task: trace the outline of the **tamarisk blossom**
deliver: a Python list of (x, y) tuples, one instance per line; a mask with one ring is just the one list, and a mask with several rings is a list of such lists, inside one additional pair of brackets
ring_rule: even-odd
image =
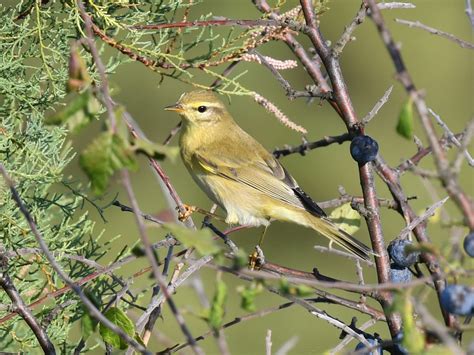
[[(292, 69), (297, 67), (297, 62), (294, 60), (279, 60), (268, 56), (264, 56), (265, 60), (275, 68), (275, 69), (280, 70)], [(256, 62), (260, 64), (262, 63), (261, 59), (258, 55), (249, 53), (246, 53), (240, 57), (241, 62), (242, 61), (251, 62)]]
[(274, 115), (282, 124), (291, 129), (298, 132), (303, 134), (307, 134), (307, 130), (303, 127), (292, 121), (274, 104), (267, 99), (255, 92), (253, 95), (254, 100), (262, 106), (268, 111), (274, 114)]

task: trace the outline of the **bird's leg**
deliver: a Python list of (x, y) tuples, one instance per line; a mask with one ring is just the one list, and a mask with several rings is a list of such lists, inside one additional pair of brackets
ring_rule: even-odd
[(258, 244), (255, 248), (254, 252), (253, 253), (249, 255), (249, 269), (252, 270), (259, 270), (265, 263), (265, 259), (261, 246), (263, 243), (268, 226), (268, 225), (264, 227), (264, 230), (261, 236)]
[[(178, 219), (182, 222), (189, 218), (194, 212), (197, 212), (203, 214), (203, 215), (211, 217), (224, 222), (224, 218), (211, 212), (207, 211), (196, 206), (184, 204), (182, 205), (184, 210), (185, 211), (179, 211), (178, 214)], [(176, 208), (179, 209), (179, 207)]]

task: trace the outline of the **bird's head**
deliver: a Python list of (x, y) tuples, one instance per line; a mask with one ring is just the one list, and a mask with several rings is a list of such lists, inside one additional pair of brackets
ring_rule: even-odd
[(197, 125), (207, 125), (221, 122), (230, 116), (229, 115), (224, 105), (213, 92), (206, 90), (197, 90), (191, 92), (185, 93), (181, 96), (177, 103), (173, 105), (165, 107), (165, 110), (178, 112), (183, 119), (185, 123)]

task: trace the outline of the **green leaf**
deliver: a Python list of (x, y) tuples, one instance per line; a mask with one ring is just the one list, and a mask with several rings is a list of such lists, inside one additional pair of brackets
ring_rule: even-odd
[(392, 306), (392, 311), (400, 314), (403, 326), (403, 331), (402, 346), (405, 347), (410, 354), (417, 354), (422, 353), (425, 347), (425, 342), (423, 334), (420, 332), (415, 323), (413, 305), (410, 300), (410, 291), (396, 294)]
[(142, 138), (137, 138), (133, 143), (133, 149), (138, 152), (141, 152), (154, 159), (161, 160), (165, 158), (165, 157), (175, 161), (176, 157), (178, 156), (179, 150), (177, 147), (171, 147), (156, 143), (150, 141)]
[(75, 134), (81, 129), (89, 124), (99, 114), (101, 107), (99, 101), (88, 91), (79, 94), (61, 111), (49, 117), (45, 120), (46, 124), (53, 125), (57, 125), (66, 124), (68, 130)]
[(175, 224), (169, 223), (165, 223), (162, 227), (172, 234), (177, 239), (187, 248), (193, 247), (202, 255), (206, 255), (215, 254), (219, 252), (220, 248), (216, 242), (213, 238), (211, 231), (208, 229), (192, 230), (188, 228)]
[(85, 312), (81, 319), (81, 331), (82, 337), (84, 341), (88, 339), (94, 332), (97, 326), (98, 322), (91, 317), (89, 313)]
[(309, 296), (314, 294), (314, 290), (310, 287), (302, 284), (303, 285), (295, 285), (291, 284), (285, 279), (281, 279), (280, 282), (280, 291), (284, 294), (292, 295), (293, 296), (304, 297)]
[(257, 295), (261, 293), (263, 289), (261, 283), (253, 282), (251, 284), (245, 287), (241, 286), (237, 289), (241, 296), (241, 308), (248, 312), (255, 312), (257, 309), (255, 301)]
[[(127, 334), (133, 338), (135, 335), (135, 329), (134, 324), (126, 314), (120, 309), (115, 307), (112, 307), (104, 314), (106, 318), (119, 327)], [(102, 338), (104, 342), (110, 344), (114, 348), (123, 350), (127, 348), (128, 344), (118, 335), (114, 332), (100, 323), (99, 331)]]
[(409, 98), (403, 106), (400, 112), (396, 129), (397, 133), (403, 137), (411, 140), (413, 137), (414, 128), (413, 111), (413, 104), (411, 99)]
[(113, 174), (120, 169), (127, 168), (133, 170), (137, 170), (137, 163), (129, 144), (124, 138), (107, 131), (98, 136), (83, 152), (80, 157), (80, 165), (91, 181), (92, 189), (95, 194), (99, 195), (103, 193), (107, 187), (110, 179)]
[(227, 286), (222, 280), (218, 280), (216, 284), (216, 289), (211, 306), (209, 313), (208, 321), (210, 326), (214, 329), (218, 329), (222, 326), (223, 322), (223, 318), (225, 313), (225, 309), (224, 306), (226, 301), (227, 295)]
[(347, 203), (335, 209), (330, 213), (329, 218), (335, 223), (343, 230), (347, 233), (352, 235), (359, 230), (361, 223), (361, 217), (359, 213), (351, 207), (351, 203)]

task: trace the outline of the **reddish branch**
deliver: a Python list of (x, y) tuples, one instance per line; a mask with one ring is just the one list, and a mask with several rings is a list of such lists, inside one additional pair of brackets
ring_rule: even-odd
[(236, 25), (240, 27), (249, 27), (282, 26), (281, 21), (271, 20), (245, 20), (223, 19), (217, 19), (215, 20), (191, 21), (178, 22), (172, 23), (155, 24), (141, 25), (135, 25), (130, 27), (131, 29), (142, 30), (156, 30), (176, 28), (203, 27), (216, 26), (232, 26)]
[[(333, 86), (333, 96), (336, 101), (342, 117), (350, 133), (358, 130), (363, 131), (352, 104), (342, 73), (338, 59), (332, 55), (331, 51), (321, 34), (317, 26), (314, 9), (310, 0), (300, 0), (301, 5), (308, 29), (307, 33), (313, 45), (325, 66)], [(370, 164), (359, 166), (360, 181), (363, 193), (365, 203), (365, 207), (370, 213), (365, 216), (374, 252), (379, 255), (375, 257), (379, 284), (389, 282), (390, 263), (384, 242), (383, 234), (379, 212), (379, 205)], [(387, 322), (392, 336), (398, 334), (401, 328), (400, 318), (388, 309), (392, 302), (392, 295), (388, 292), (382, 292), (380, 302), (385, 312), (387, 318)]]

